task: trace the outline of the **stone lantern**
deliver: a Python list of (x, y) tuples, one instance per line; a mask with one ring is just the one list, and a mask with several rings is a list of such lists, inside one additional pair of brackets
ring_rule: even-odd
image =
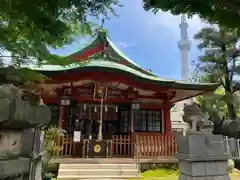
[(41, 180), (41, 153), (42, 149), (41, 142), (41, 132), (39, 128), (49, 123), (51, 115), (48, 107), (42, 103), (40, 103), (40, 97), (22, 88), (24, 83), (19, 75), (19, 70), (10, 67), (0, 69), (0, 130), (0, 179), (6, 178), (10, 180), (15, 180), (19, 178)]

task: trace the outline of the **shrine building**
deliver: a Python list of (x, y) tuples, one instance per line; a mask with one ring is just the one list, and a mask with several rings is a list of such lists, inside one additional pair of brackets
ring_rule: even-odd
[[(51, 124), (66, 130), (67, 134), (61, 138), (59, 143), (63, 148), (56, 156), (79, 157), (94, 157), (99, 155), (88, 153), (89, 149), (85, 142), (95, 140), (93, 144), (94, 148), (98, 141), (105, 141), (111, 145), (101, 145), (107, 154), (101, 156), (122, 157), (133, 157), (133, 146), (137, 146), (142, 156), (146, 157), (161, 156), (175, 156), (176, 148), (175, 138), (172, 134), (170, 115), (170, 110), (173, 104), (179, 101), (193, 97), (209, 91), (215, 90), (218, 84), (196, 83), (162, 79), (149, 70), (145, 70), (121, 52), (112, 42), (106, 31), (99, 29), (97, 36), (90, 45), (75, 53), (68, 57), (73, 59), (73, 64), (66, 66), (57, 66), (47, 65), (36, 70), (49, 77), (49, 79), (44, 86), (43, 101), (51, 108), (52, 114)], [(77, 62), (83, 62), (87, 62), (83, 65)]]

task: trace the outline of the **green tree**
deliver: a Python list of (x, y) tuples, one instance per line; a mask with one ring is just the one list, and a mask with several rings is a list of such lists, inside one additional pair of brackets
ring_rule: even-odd
[(213, 82), (217, 82), (221, 85), (224, 90), (224, 94), (220, 97), (215, 95), (212, 101), (206, 100), (206, 96), (204, 101), (208, 101), (208, 106), (215, 102), (215, 108), (216, 106), (216, 101), (220, 104), (220, 100), (226, 103), (228, 115), (229, 119), (236, 119), (236, 109), (239, 103), (236, 94), (238, 82), (234, 80), (236, 62), (238, 55), (238, 51), (236, 48), (236, 43), (238, 40), (237, 30), (231, 30), (222, 27), (218, 28), (212, 27), (207, 28), (203, 28), (200, 32), (195, 35), (195, 39), (199, 41), (199, 46), (198, 44), (199, 49), (203, 51), (203, 55), (200, 56), (198, 61), (197, 68), (202, 77), (205, 77), (204, 81)]
[(219, 87), (215, 92), (211, 92), (203, 95), (198, 96), (195, 98), (195, 102), (200, 105), (200, 106), (203, 111), (208, 113), (210, 119), (216, 118), (215, 116), (217, 115), (219, 119), (225, 119), (225, 118), (227, 115), (227, 107), (226, 103), (223, 99), (223, 97), (225, 94), (224, 89), (221, 87)]
[(167, 1), (159, 0), (143, 0), (143, 4), (145, 9), (148, 10), (153, 10), (151, 11), (156, 12), (159, 10), (166, 11), (170, 11), (172, 14), (177, 15), (182, 14), (180, 13), (186, 14), (190, 16), (195, 15), (199, 15), (201, 18), (206, 20), (212, 23), (223, 25), (230, 28), (236, 28), (240, 30), (240, 25), (239, 21), (240, 17), (240, 2), (237, 0), (207, 0), (209, 1), (197, 0), (192, 1), (186, 0), (165, 0)]
[(14, 63), (13, 66), (19, 66), (27, 63), (34, 59), (40, 64), (46, 63), (51, 64), (57, 64), (64, 65), (69, 62), (64, 58), (54, 55), (49, 52), (49, 47), (54, 48), (60, 47), (73, 41), (76, 36), (80, 37), (86, 35), (91, 35), (92, 31), (91, 27), (92, 23), (88, 21), (88, 17), (97, 17), (108, 18), (108, 13), (110, 12), (114, 13), (114, 5), (119, 5), (117, 0), (65, 0), (57, 1), (47, 0), (49, 1), (41, 0), (30, 1), (28, 0), (2, 0), (0, 3), (0, 46), (1, 58), (0, 60), (2, 65), (4, 64), (5, 52), (10, 52)]

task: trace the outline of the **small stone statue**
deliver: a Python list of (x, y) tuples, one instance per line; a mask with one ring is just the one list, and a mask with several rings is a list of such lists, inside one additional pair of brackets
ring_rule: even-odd
[(212, 122), (208, 120), (208, 114), (204, 113), (198, 105), (197, 103), (192, 103), (194, 104), (184, 104), (184, 106), (183, 113), (184, 111), (183, 117), (183, 121), (188, 123), (190, 125), (191, 129), (191, 131), (200, 131), (205, 130), (203, 131), (209, 130), (209, 132), (211, 132), (213, 127), (213, 123)]
[[(229, 120), (221, 119), (217, 113), (213, 114), (210, 121), (208, 116), (207, 114), (202, 112), (200, 107), (195, 103), (191, 104), (185, 104), (183, 111), (184, 113), (183, 117), (183, 121), (187, 122), (192, 128), (192, 130), (194, 129), (199, 131), (200, 130), (204, 130), (204, 131), (208, 130), (209, 132), (213, 132), (213, 134), (219, 134), (230, 137), (235, 138), (240, 138), (240, 121), (238, 120)], [(191, 125), (194, 124), (196, 125)]]

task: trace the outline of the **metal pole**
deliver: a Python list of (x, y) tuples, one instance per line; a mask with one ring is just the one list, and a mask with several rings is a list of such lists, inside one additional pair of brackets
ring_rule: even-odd
[(237, 147), (238, 155), (237, 159), (240, 159), (240, 140), (239, 139), (235, 140), (237, 141)]
[[(29, 176), (28, 180), (33, 180), (35, 179), (36, 169), (36, 151), (35, 153), (36, 149), (36, 140), (37, 136), (36, 138), (38, 131), (39, 133), (39, 129), (37, 128), (33, 128), (35, 129), (31, 129), (34, 131), (33, 135), (34, 133), (33, 144), (32, 150), (31, 154), (32, 152), (30, 159), (31, 157), (30, 165)], [(38, 178), (41, 179), (41, 177)], [(30, 131), (32, 130), (27, 130)]]
[(102, 120), (103, 116), (103, 92), (101, 95), (101, 99), (100, 114), (99, 127), (98, 138), (97, 138), (100, 142), (102, 139), (102, 122), (103, 118)]
[(90, 123), (89, 128), (89, 140), (92, 140), (92, 123), (93, 125), (92, 121), (92, 117), (91, 113), (92, 115), (92, 110), (90, 106), (89, 108), (89, 122), (90, 120), (89, 125)]

